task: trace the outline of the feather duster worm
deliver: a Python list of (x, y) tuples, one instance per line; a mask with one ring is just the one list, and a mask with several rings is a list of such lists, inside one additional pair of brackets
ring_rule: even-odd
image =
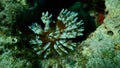
[(43, 57), (44, 58), (45, 58), (53, 52), (53, 51), (59, 54), (59, 55), (68, 54), (68, 50), (66, 49), (73, 50), (74, 50), (74, 47), (76, 47), (76, 43), (71, 41), (72, 40), (68, 40), (68, 39), (75, 38), (78, 36), (82, 36), (83, 35), (82, 31), (84, 31), (84, 28), (80, 25), (83, 25), (83, 23), (81, 19), (79, 22), (77, 22), (78, 18), (78, 16), (77, 18), (78, 13), (68, 11), (67, 9), (62, 9), (57, 18), (57, 21), (56, 22), (51, 20), (52, 14), (48, 15), (50, 14), (48, 12), (44, 13), (42, 13), (41, 21), (42, 19), (42, 21), (45, 25), (45, 27), (44, 28), (40, 27), (42, 26), (36, 23), (34, 23), (30, 26), (28, 26), (36, 35), (36, 37), (35, 38), (30, 40), (29, 42), (31, 45), (35, 45), (33, 47), (33, 49), (36, 53), (38, 55), (42, 55)]

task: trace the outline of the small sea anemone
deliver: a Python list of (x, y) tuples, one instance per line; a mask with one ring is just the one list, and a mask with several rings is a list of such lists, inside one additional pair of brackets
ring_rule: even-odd
[(78, 16), (77, 18), (78, 13), (74, 12), (71, 12), (66, 9), (62, 9), (58, 17), (57, 16), (57, 21), (55, 22), (56, 21), (52, 21), (51, 16), (52, 18), (52, 14), (48, 15), (50, 14), (48, 12), (44, 13), (42, 13), (41, 21), (42, 19), (42, 21), (45, 25), (45, 27), (44, 28), (40, 27), (42, 26), (36, 23), (34, 23), (30, 26), (28, 26), (36, 35), (36, 37), (35, 38), (30, 40), (29, 42), (32, 46), (33, 44), (33, 49), (36, 53), (38, 55), (42, 55), (43, 57), (44, 58), (45, 58), (53, 52), (55, 52), (59, 54), (59, 55), (68, 54), (68, 50), (74, 50), (74, 49), (76, 46), (78, 44), (69, 39), (75, 38), (79, 36), (81, 36), (84, 34), (80, 32), (84, 31), (84, 28), (80, 25), (83, 25), (83, 23), (81, 19), (78, 23), (77, 20), (78, 22)]

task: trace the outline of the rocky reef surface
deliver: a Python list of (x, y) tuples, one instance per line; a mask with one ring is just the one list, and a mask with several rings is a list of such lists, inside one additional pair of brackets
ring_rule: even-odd
[[(51, 57), (45, 59), (41, 58), (35, 54), (35, 53), (32, 49), (31, 44), (30, 46), (29, 41), (32, 37), (33, 38), (34, 33), (33, 35), (32, 31), (27, 27), (31, 25), (29, 23), (35, 22), (33, 21), (35, 20), (39, 20), (36, 18), (33, 20), (30, 20), (33, 18), (33, 14), (35, 16), (37, 16), (36, 12), (37, 4), (36, 2), (40, 2), (40, 0), (36, 1), (38, 0), (32, 1), (36, 3), (32, 5), (26, 0), (0, 0), (0, 67), (5, 68), (49, 68), (119, 68), (120, 66), (120, 14), (120, 1), (118, 0), (105, 0), (106, 11), (107, 13), (103, 22), (105, 22), (102, 24), (84, 40), (81, 42), (77, 41), (77, 46), (74, 51), (71, 52), (66, 55), (58, 56), (54, 53)], [(70, 8), (71, 10), (74, 6)], [(74, 5), (77, 6), (81, 6), (79, 5)], [(38, 23), (41, 25), (43, 24)], [(74, 7), (75, 11), (77, 8), (75, 9)], [(79, 38), (76, 39), (79, 40)], [(55, 58), (54, 56), (55, 54)]]

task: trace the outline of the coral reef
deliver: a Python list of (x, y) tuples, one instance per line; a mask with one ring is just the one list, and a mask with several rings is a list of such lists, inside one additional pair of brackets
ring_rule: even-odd
[[(42, 57), (46, 58), (51, 52), (55, 52), (52, 50), (54, 50), (60, 55), (62, 55), (64, 53), (68, 54), (68, 51), (65, 49), (67, 48), (71, 50), (74, 50), (74, 47), (77, 46), (77, 45), (78, 44), (66, 39), (77, 38), (75, 37), (80, 36), (84, 35), (80, 32), (84, 31), (84, 29), (81, 25), (83, 24), (82, 20), (78, 22), (76, 21), (78, 20), (77, 16), (78, 14), (74, 12), (71, 12), (66, 9), (62, 9), (58, 17), (57, 18), (58, 20), (56, 22), (51, 20), (52, 14), (49, 15), (48, 12), (44, 13), (42, 13), (41, 21), (42, 19), (42, 21), (45, 25), (44, 29), (42, 29), (42, 28), (39, 24), (35, 23), (34, 23), (30, 26), (29, 27), (36, 35), (35, 39), (31, 39), (29, 42), (31, 43), (29, 44), (34, 44), (33, 48), (37, 55), (42, 55), (40, 54), (45, 53), (43, 54), (44, 56)], [(55, 25), (56, 26), (51, 26), (51, 25)]]
[[(89, 35), (87, 39), (81, 42), (78, 40), (82, 39), (80, 38), (83, 34), (84, 33), (80, 33), (85, 29), (85, 33), (84, 35), (90, 31), (87, 32), (86, 27), (91, 28), (93, 27), (89, 27), (87, 26), (89, 22), (85, 23), (87, 19), (85, 18), (81, 20), (79, 21), (78, 22), (80, 15), (76, 13), (80, 11), (79, 8), (81, 7), (80, 2), (75, 3), (75, 5), (69, 9), (74, 10), (76, 11), (74, 12), (70, 12), (66, 10), (62, 10), (57, 18), (57, 21), (51, 20), (54, 19), (54, 13), (50, 14), (48, 12), (44, 13), (42, 13), (41, 20), (43, 23), (39, 22), (40, 20), (35, 21), (37, 20), (36, 19), (35, 17), (34, 20), (30, 20), (31, 19), (28, 15), (27, 17), (26, 9), (28, 9), (27, 11), (29, 12), (31, 11), (31, 15), (37, 16), (37, 18), (42, 11), (43, 12), (40, 8), (39, 13), (38, 16), (33, 14), (35, 11), (39, 12), (29, 8), (33, 5), (29, 5), (28, 3), (33, 4), (32, 1), (27, 3), (24, 2), (28, 1), (30, 0), (0, 0), (0, 67), (3, 68), (35, 68), (33, 67), (40, 68), (119, 68), (120, 66), (120, 14), (120, 8), (119, 10), (120, 5), (120, 1), (118, 0), (105, 0), (106, 12), (108, 12), (109, 13), (105, 16), (104, 23), (99, 26), (94, 32)], [(74, 37), (76, 39), (77, 37), (78, 42), (73, 41)], [(85, 28), (84, 29), (82, 25), (83, 24), (82, 20), (84, 21)], [(35, 2), (39, 2), (43, 0), (35, 0)], [(49, 1), (47, 5), (48, 6), (51, 5)], [(53, 9), (56, 11), (60, 11), (60, 8), (59, 10)], [(98, 2), (100, 1), (96, 0), (92, 0)], [(78, 6), (77, 8), (74, 8), (74, 6)], [(39, 57), (45, 58), (47, 59), (42, 59)], [(55, 18), (56, 16), (58, 12), (56, 12)], [(29, 19), (29, 21), (26, 21), (26, 19)], [(37, 21), (36, 22), (38, 23), (32, 23), (33, 22)], [(21, 25), (25, 27), (20, 27)], [(82, 0), (78, 0), (76, 1), (80, 1)], [(60, 4), (57, 4), (60, 6), (61, 2)], [(35, 5), (33, 8), (35, 9)], [(46, 7), (45, 5), (43, 8)], [(57, 8), (59, 7), (54, 6)], [(29, 26), (31, 24), (33, 25)], [(52, 11), (51, 7), (50, 8)], [(83, 13), (85, 16), (84, 12)], [(24, 16), (26, 17), (21, 17)], [(40, 25), (43, 24), (45, 25)], [(73, 50), (75, 51), (70, 51)]]

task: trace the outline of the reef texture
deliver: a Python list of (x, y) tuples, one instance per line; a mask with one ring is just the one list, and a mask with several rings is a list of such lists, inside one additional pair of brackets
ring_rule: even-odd
[(0, 58), (0, 67), (5, 68), (31, 68), (31, 63), (29, 61), (16, 58), (12, 55), (14, 55), (13, 52), (14, 51), (10, 51), (10, 50), (6, 52), (3, 52), (5, 53), (1, 55)]
[(13, 28), (12, 30), (12, 28), (16, 20), (16, 16), (20, 15), (18, 14), (20, 13), (16, 13), (20, 11), (19, 10), (18, 8), (22, 8), (17, 4), (15, 3), (14, 5), (12, 2), (12, 1), (3, 0), (5, 1), (1, 0), (0, 1), (0, 44), (2, 45), (16, 43), (17, 41), (16, 37), (11, 36)]
[[(75, 43), (75, 46), (77, 46), (73, 51), (66, 55), (63, 55), (59, 57), (56, 57), (52, 58), (49, 56), (51, 58), (45, 58), (47, 57), (49, 53), (49, 49), (45, 49), (53, 42), (50, 40), (58, 40), (56, 41), (55, 41), (52, 49), (54, 49), (54, 53), (55, 52), (60, 55), (62, 53), (66, 54), (68, 49), (73, 50), (74, 45), (72, 44), (69, 45), (73, 45), (71, 49), (71, 46), (67, 46), (67, 47), (63, 44), (57, 47), (54, 45), (57, 44), (59, 45), (59, 42), (63, 39), (68, 40), (64, 42), (69, 42), (69, 37), (72, 38), (82, 35), (82, 33), (81, 32), (77, 34), (74, 35), (74, 29), (71, 30), (72, 32), (69, 33), (66, 29), (63, 29), (64, 27), (58, 26), (59, 24), (63, 25), (64, 25), (63, 21), (67, 21), (63, 19), (65, 18), (60, 18), (61, 15), (58, 16), (58, 20), (61, 20), (59, 21), (52, 21), (54, 25), (49, 26), (49, 23), (50, 25), (52, 15), (49, 15), (48, 12), (42, 14), (41, 20), (45, 26), (44, 28), (37, 23), (33, 23), (28, 29), (28, 25), (25, 25), (28, 30), (28, 36), (25, 35), (22, 31), (18, 29), (18, 32), (15, 34), (12, 33), (17, 30), (14, 29), (16, 25), (17, 27), (19, 15), (23, 15), (21, 13), (26, 7), (24, 6), (28, 3), (24, 3), (28, 0), (0, 0), (0, 67), (3, 68), (35, 68), (33, 67), (40, 68), (120, 68), (120, 14), (120, 1), (118, 0), (105, 0), (106, 10), (108, 13), (105, 18), (104, 21), (104, 23), (97, 28), (94, 32), (89, 35), (87, 39), (76, 45)], [(71, 26), (76, 26), (77, 30), (79, 31), (77, 23), (82, 23), (81, 21), (79, 22), (76, 21), (77, 16), (76, 18), (77, 13), (73, 14), (74, 18), (72, 18), (73, 22), (77, 22)], [(45, 35), (47, 38), (47, 42), (43, 44), (41, 44), (42, 40), (41, 42), (40, 40), (42, 36), (40, 35)], [(36, 58), (36, 53), (39, 55), (42, 55), (39, 53), (45, 53), (41, 56), (46, 59), (42, 59), (38, 56)], [(57, 25), (55, 28), (55, 29), (52, 27), (53, 31), (50, 30), (50, 33), (47, 33), (51, 27), (52, 26), (54, 26)], [(57, 28), (60, 27), (63, 31), (65, 33), (59, 33), (58, 30), (61, 31)], [(73, 23), (68, 23), (64, 26), (66, 27), (68, 25)], [(28, 38), (30, 33), (30, 37), (32, 33), (32, 38)], [(64, 12), (70, 14), (65, 10), (63, 10)], [(83, 28), (79, 28), (81, 29), (80, 31), (83, 31)], [(36, 48), (35, 45), (38, 47), (39, 46), (40, 46), (40, 48)], [(56, 54), (52, 54), (52, 56), (56, 56)], [(34, 33), (30, 32), (31, 29)], [(70, 34), (67, 35), (66, 37), (66, 33), (68, 33)], [(36, 28), (40, 28), (38, 29), (36, 31)], [(59, 35), (58, 37), (56, 34), (56, 33)], [(21, 24), (24, 24), (25, 22), (24, 23), (22, 22)], [(83, 24), (78, 24), (78, 25), (82, 25)], [(35, 51), (35, 52), (32, 52), (32, 50)], [(42, 33), (39, 31), (43, 31)], [(33, 37), (33, 34), (34, 35), (36, 36)], [(47, 19), (48, 21), (44, 20)], [(43, 50), (41, 50), (42, 47)], [(34, 27), (35, 29), (32, 28)], [(73, 34), (72, 36), (70, 35)], [(48, 36), (49, 34), (49, 37), (47, 37)], [(39, 44), (41, 45), (37, 45), (38, 44)], [(60, 52), (58, 51), (61, 50)], [(65, 51), (64, 49), (65, 47)]]
[(0, 0), (0, 67), (3, 68), (30, 68), (31, 65), (29, 65), (29, 60), (27, 64), (27, 60), (25, 59), (16, 58), (15, 55), (14, 57), (15, 53), (16, 46), (13, 46), (20, 41), (18, 40), (20, 37), (14, 34), (14, 31), (17, 30), (13, 28), (16, 27), (17, 19), (19, 18), (19, 14), (20, 16), (22, 11), (23, 13), (24, 8), (25, 9), (22, 5), (18, 3), (14, 0)]
[[(16, 31), (15, 27), (18, 26), (15, 24), (19, 22), (16, 21), (20, 18), (19, 16), (23, 13), (21, 12), (25, 11), (25, 7), (18, 3), (16, 2), (18, 1), (10, 0), (0, 0), (0, 45), (3, 46), (1, 45), (5, 46), (4, 45), (14, 44), (20, 41), (17, 39), (20, 37), (16, 36), (15, 35), (14, 31)], [(16, 33), (16, 34), (20, 32), (19, 31), (17, 32)]]

